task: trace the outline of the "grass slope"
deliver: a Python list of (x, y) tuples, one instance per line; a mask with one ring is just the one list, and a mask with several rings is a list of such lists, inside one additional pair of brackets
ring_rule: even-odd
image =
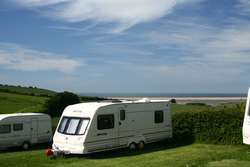
[(44, 89), (33, 87), (30, 86), (30, 87), (13, 86), (7, 85), (1, 85), (0, 83), (0, 89), (7, 89), (11, 91), (16, 91), (18, 93), (25, 93), (29, 94), (33, 93), (37, 96), (41, 95), (42, 94), (48, 94), (48, 96), (54, 96), (52, 95), (56, 94), (56, 92)]
[(39, 112), (42, 110), (42, 106), (47, 98), (43, 97), (30, 96), (26, 95), (22, 95), (10, 93), (0, 92), (0, 114), (7, 114), (20, 112), (23, 113), (35, 112)]

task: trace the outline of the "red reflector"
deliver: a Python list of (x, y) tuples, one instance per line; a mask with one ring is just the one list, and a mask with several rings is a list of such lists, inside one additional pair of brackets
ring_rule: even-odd
[(50, 133), (50, 131), (46, 132), (49, 133)]
[(46, 151), (46, 155), (51, 155), (52, 154), (52, 150), (50, 149)]

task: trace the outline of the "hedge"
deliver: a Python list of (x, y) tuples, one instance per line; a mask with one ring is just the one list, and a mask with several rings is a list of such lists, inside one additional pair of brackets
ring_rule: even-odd
[(242, 128), (244, 116), (244, 112), (242, 109), (232, 108), (217, 108), (217, 109), (205, 107), (205, 108), (195, 110), (191, 111), (179, 111), (172, 113), (172, 119), (173, 131), (174, 139), (185, 141), (190, 141), (196, 142), (216, 144), (233, 145), (243, 145), (242, 138)]

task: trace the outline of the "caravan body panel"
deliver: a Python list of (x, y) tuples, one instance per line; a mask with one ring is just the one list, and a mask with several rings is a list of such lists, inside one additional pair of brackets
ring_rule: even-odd
[[(172, 128), (170, 104), (168, 100), (162, 101), (152, 101), (148, 100), (133, 101), (109, 102), (104, 103), (102, 102), (84, 103), (68, 106), (63, 112), (53, 139), (53, 150), (54, 154), (61, 153), (84, 154), (125, 147), (127, 147), (132, 143), (139, 144), (141, 141), (146, 144), (148, 143), (166, 139), (172, 137)], [(84, 134), (78, 134), (81, 124), (84, 120), (88, 120), (84, 130)], [(74, 131), (72, 134), (68, 133), (68, 128), (74, 126)], [(78, 122), (73, 125), (73, 121)], [(63, 122), (67, 119), (67, 122)]]

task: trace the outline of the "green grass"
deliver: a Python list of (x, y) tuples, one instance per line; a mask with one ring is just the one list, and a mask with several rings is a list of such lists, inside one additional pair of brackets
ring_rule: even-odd
[(228, 108), (232, 108), (236, 107), (237, 103), (227, 103), (215, 106), (203, 105), (202, 105), (199, 103), (190, 103), (183, 105), (185, 104), (177, 104), (171, 103), (171, 112), (173, 112), (183, 110), (193, 110), (200, 109), (205, 107), (212, 108), (218, 108), (222, 107), (222, 108), (226, 107)]
[[(176, 104), (171, 103), (171, 112), (173, 112), (183, 110), (193, 110), (203, 108), (206, 106), (198, 105), (190, 105)], [(207, 107), (209, 107), (208, 105)]]
[(6, 114), (19, 112), (23, 113), (36, 112), (41, 112), (42, 108), (42, 106), (47, 98), (43, 97), (30, 96), (26, 95), (21, 95), (17, 94), (0, 92), (0, 114)]
[(0, 155), (0, 162), (1, 166), (21, 166), (19, 167), (28, 166), (136, 166), (134, 167), (143, 166), (166, 166), (170, 167), (205, 166), (230, 166), (228, 167), (237, 166), (250, 166), (250, 150), (248, 146), (227, 146), (203, 144), (188, 144), (184, 145), (173, 143), (168, 144), (161, 142), (149, 144), (142, 150), (134, 150), (122, 149), (84, 155), (67, 155), (55, 156), (51, 155), (49, 156), (45, 155), (47, 149), (51, 149), (48, 144), (32, 145), (28, 151), (22, 151), (21, 148), (12, 148), (4, 149)]
[(29, 94), (33, 93), (37, 96), (41, 95), (42, 94), (48, 94), (48, 96), (52, 96), (57, 93), (54, 91), (52, 91), (44, 89), (32, 87), (23, 87), (19, 86), (1, 85), (0, 83), (0, 89), (7, 89), (11, 91), (16, 91), (18, 93), (25, 93)]

